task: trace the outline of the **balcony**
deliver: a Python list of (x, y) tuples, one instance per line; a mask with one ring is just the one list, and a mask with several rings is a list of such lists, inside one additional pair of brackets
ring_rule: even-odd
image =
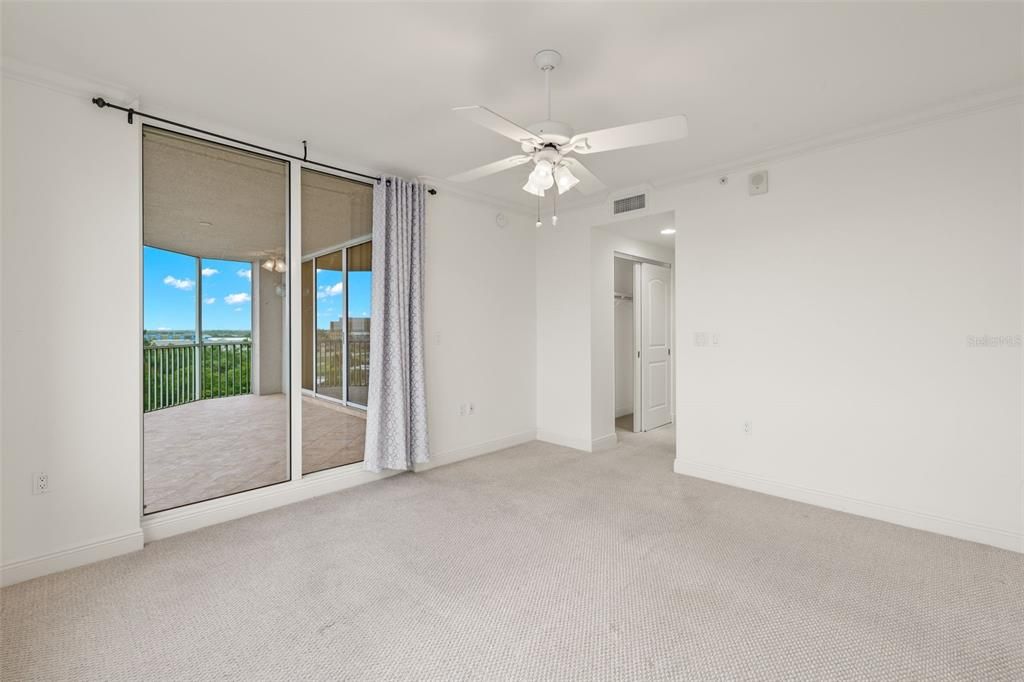
[(143, 411), (148, 412), (180, 405), (198, 400), (251, 394), (252, 343), (248, 341), (211, 343), (173, 343), (143, 347)]
[[(143, 352), (144, 460), (145, 514), (287, 481), (290, 477), (290, 461), (288, 457), (288, 402), (284, 393), (254, 395), (253, 364), (258, 359), (249, 340), (198, 344), (185, 342), (145, 347)], [(364, 453), (365, 413), (318, 398), (303, 396), (303, 474), (361, 461)], [(365, 392), (368, 348), (352, 342), (349, 348), (349, 391), (358, 390)], [(319, 376), (340, 386), (343, 365), (340, 348), (325, 350), (325, 364), (317, 369)]]

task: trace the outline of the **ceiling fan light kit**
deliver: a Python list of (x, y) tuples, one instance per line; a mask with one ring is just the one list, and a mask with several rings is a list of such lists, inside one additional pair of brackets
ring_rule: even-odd
[[(519, 125), (480, 105), (462, 106), (452, 109), (456, 114), (518, 143), (523, 153), (452, 176), (449, 180), (457, 182), (469, 182), (531, 162), (535, 165), (521, 189), (541, 199), (552, 186), (557, 188), (556, 196), (575, 188), (587, 196), (607, 189), (573, 154), (590, 154), (681, 139), (688, 134), (686, 118), (682, 115), (577, 134), (568, 123), (551, 120), (551, 101), (550, 74), (562, 61), (561, 53), (547, 48), (535, 54), (534, 63), (545, 75), (547, 120), (525, 127)], [(557, 215), (553, 215), (552, 225), (557, 225)], [(538, 216), (537, 227), (542, 226)]]

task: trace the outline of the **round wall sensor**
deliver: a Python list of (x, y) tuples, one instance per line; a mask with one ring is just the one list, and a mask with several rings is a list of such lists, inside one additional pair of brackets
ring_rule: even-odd
[(507, 223), (507, 219), (505, 215), (499, 212), (495, 218), (495, 222), (498, 227), (502, 228), (506, 227)]

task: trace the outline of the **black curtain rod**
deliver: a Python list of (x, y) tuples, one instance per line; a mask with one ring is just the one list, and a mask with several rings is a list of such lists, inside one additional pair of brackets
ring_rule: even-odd
[[(306, 141), (303, 141), (304, 155), (301, 157), (248, 142), (185, 124), (110, 103), (100, 97), (96, 97), (91, 100), (100, 109), (107, 107), (127, 113), (127, 122), (132, 125), (136, 116), (160, 122), (230, 142), (309, 164), (378, 182), (381, 181), (380, 177), (366, 174), (319, 162), (309, 160), (306, 155)], [(429, 188), (428, 193), (436, 196), (437, 189)]]

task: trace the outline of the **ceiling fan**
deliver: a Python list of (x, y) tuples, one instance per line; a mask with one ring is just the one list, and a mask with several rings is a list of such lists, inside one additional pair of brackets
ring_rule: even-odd
[(590, 154), (681, 139), (687, 136), (687, 119), (681, 115), (576, 134), (567, 123), (551, 120), (550, 72), (560, 64), (562, 57), (556, 50), (543, 50), (534, 55), (534, 62), (544, 72), (547, 101), (547, 120), (525, 127), (519, 125), (480, 105), (454, 107), (453, 111), (460, 116), (519, 143), (522, 153), (449, 177), (453, 182), (469, 182), (531, 162), (535, 165), (522, 189), (541, 198), (547, 190), (556, 185), (559, 195), (574, 187), (588, 196), (605, 189), (605, 185), (586, 168), (573, 154)]

